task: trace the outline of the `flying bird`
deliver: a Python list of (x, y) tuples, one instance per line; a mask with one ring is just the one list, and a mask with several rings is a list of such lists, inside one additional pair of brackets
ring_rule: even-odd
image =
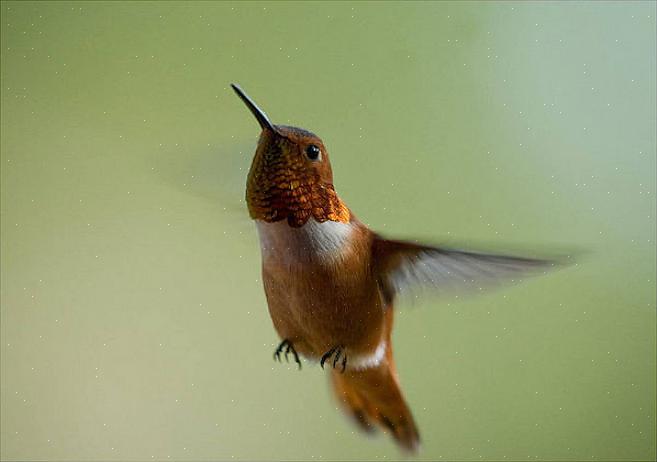
[(400, 295), (417, 287), (441, 290), (477, 287), (543, 273), (557, 264), (556, 260), (484, 253), (441, 247), (385, 238), (361, 222), (335, 191), (327, 147), (318, 136), (304, 129), (274, 124), (238, 85), (232, 84), (234, 90), (258, 121), (261, 132), (247, 179), (246, 200), (250, 216), (255, 222), (262, 254), (262, 277), (270, 315), (281, 342), (273, 355), (280, 360), (281, 356), (294, 360), (301, 369), (300, 357), (319, 362), (322, 368), (330, 369), (332, 388), (340, 404), (364, 431), (372, 431), (378, 426), (390, 434), (402, 449), (412, 452), (418, 451), (420, 439), (415, 421), (401, 391), (394, 360), (391, 339), (396, 301)]

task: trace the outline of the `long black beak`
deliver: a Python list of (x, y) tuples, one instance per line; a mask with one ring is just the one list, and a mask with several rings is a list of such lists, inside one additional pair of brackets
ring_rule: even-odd
[(273, 124), (269, 120), (267, 116), (251, 99), (241, 88), (239, 85), (231, 83), (231, 86), (240, 98), (247, 106), (252, 113), (258, 121), (262, 129), (268, 129), (276, 133), (277, 131)]

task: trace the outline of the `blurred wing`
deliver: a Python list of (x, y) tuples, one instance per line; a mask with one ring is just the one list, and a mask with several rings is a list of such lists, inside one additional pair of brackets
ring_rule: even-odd
[(476, 291), (505, 282), (516, 282), (528, 276), (542, 274), (559, 265), (559, 261), (473, 252), (421, 245), (409, 242), (387, 240), (376, 236), (373, 250), (376, 269), (386, 302), (390, 303), (398, 296), (424, 288), (432, 289), (440, 293), (467, 290)]
[(235, 218), (242, 216), (245, 222), (251, 223), (244, 199), (246, 180), (254, 148), (246, 143), (231, 143), (231, 144), (208, 147), (200, 147), (187, 151), (182, 155), (179, 149), (163, 149), (158, 152), (158, 157), (151, 160), (154, 166), (153, 173), (162, 181), (171, 187), (183, 192), (211, 202), (216, 205), (218, 210), (236, 214)]

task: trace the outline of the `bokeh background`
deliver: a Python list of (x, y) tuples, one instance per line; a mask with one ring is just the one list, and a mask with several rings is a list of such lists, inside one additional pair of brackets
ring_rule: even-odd
[(655, 459), (655, 122), (655, 2), (524, 2), (348, 3), (2, 2), (2, 155), (1, 458), (7, 460), (395, 459), (401, 456), (387, 437), (364, 438), (336, 409), (321, 369), (308, 363), (302, 371), (271, 361), (278, 340), (269, 319), (261, 286), (259, 244), (242, 202), (245, 180), (259, 127), (227, 85), (238, 81), (277, 123), (299, 125), (320, 134), (330, 150), (338, 192), (364, 222), (389, 235), (479, 247), (537, 250), (578, 249), (587, 251), (577, 266), (481, 297), (432, 299), (400, 307), (394, 340), (401, 380), (423, 435), (421, 458), (458, 460)]

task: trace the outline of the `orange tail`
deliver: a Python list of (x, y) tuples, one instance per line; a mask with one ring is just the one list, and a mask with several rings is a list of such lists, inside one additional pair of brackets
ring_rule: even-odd
[(419, 448), (419, 434), (411, 413), (403, 397), (398, 381), (391, 353), (389, 350), (387, 358), (383, 360), (379, 366), (363, 370), (347, 371), (343, 373), (336, 369), (332, 370), (332, 382), (334, 391), (338, 400), (347, 414), (351, 415), (362, 429), (368, 432), (374, 431), (374, 422), (391, 434), (398, 444), (405, 450), (416, 453)]

